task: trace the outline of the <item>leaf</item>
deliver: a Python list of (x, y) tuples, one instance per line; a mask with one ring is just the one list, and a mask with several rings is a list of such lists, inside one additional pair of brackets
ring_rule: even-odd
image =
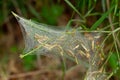
[(62, 15), (63, 11), (63, 7), (59, 5), (53, 5), (49, 7), (47, 6), (42, 7), (41, 14), (41, 15), (48, 24), (55, 25), (57, 22), (58, 17)]
[(112, 54), (109, 59), (108, 61), (110, 66), (114, 72), (115, 69), (116, 71), (116, 69), (118, 65), (118, 61), (116, 53), (112, 53)]
[(79, 14), (82, 19), (84, 19), (81, 14), (72, 4), (69, 0), (65, 0), (66, 3), (78, 14)]
[(92, 25), (91, 30), (93, 30), (97, 29), (97, 28), (103, 21), (108, 15), (109, 14), (110, 14), (114, 7), (111, 7), (107, 12), (103, 14), (101, 18), (99, 19)]
[(34, 55), (30, 56), (26, 56), (26, 58), (23, 58), (23, 62), (24, 68), (26, 71), (29, 71), (35, 68), (34, 64), (33, 64), (36, 59), (36, 56)]

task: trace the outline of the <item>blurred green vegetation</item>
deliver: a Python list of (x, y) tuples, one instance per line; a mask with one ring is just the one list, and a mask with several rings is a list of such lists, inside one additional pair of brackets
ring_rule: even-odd
[[(66, 18), (70, 18), (67, 20), (69, 20), (68, 24), (70, 25), (74, 25), (78, 27), (81, 27), (86, 30), (90, 31), (99, 29), (103, 30), (107, 30), (112, 31), (120, 27), (120, 0), (110, 0), (112, 1), (106, 0), (64, 0), (66, 1), (60, 0), (0, 0), (0, 11), (1, 9), (0, 16), (0, 38), (5, 35), (3, 34), (6, 33), (3, 29), (5, 27), (4, 24), (8, 24), (8, 18), (9, 20), (9, 24), (12, 24), (12, 26), (17, 26), (11, 22), (10, 22), (13, 18), (12, 14), (11, 16), (11, 11), (15, 12), (22, 16), (44, 23), (52, 25), (56, 25), (58, 24), (58, 20), (63, 14), (67, 14)], [(120, 43), (120, 35), (119, 31), (115, 33), (115, 37), (114, 35), (112, 36), (107, 40), (105, 45), (112, 45), (114, 46), (110, 46), (104, 47), (108, 49), (104, 51), (107, 53), (110, 53), (105, 55), (107, 56), (105, 57), (110, 56), (108, 61), (109, 63), (106, 67), (106, 69), (109, 65), (110, 69), (110, 70), (115, 71), (119, 66), (119, 62), (120, 46), (119, 41)], [(35, 56), (28, 56), (22, 60), (25, 62), (23, 64), (25, 69), (29, 71), (35, 68), (35, 66), (33, 66), (34, 61), (36, 60)], [(12, 45), (11, 46), (10, 51), (14, 53), (17, 52), (17, 48)], [(120, 76), (120, 73), (113, 75), (117, 78), (120, 79), (119, 74)], [(2, 50), (3, 45), (0, 45), (1, 51), (1, 52), (6, 50)], [(6, 57), (2, 59), (5, 60), (3, 59), (7, 60)], [(115, 40), (118, 39), (118, 42)], [(14, 29), (14, 28), (15, 27), (11, 28)], [(18, 34), (17, 36), (19, 37)], [(8, 27), (10, 27), (9, 25)], [(8, 54), (7, 56), (9, 56)], [(2, 44), (2, 41), (1, 42)]]
[(48, 24), (54, 25), (57, 24), (57, 20), (59, 17), (63, 12), (63, 6), (57, 5), (54, 5), (50, 6), (43, 6), (41, 10), (41, 15), (44, 19), (46, 23), (47, 21), (47, 25)]
[(44, 0), (46, 1), (41, 0), (37, 1), (31, 0), (0, 0), (0, 2), (1, 8), (0, 6), (1, 11), (0, 16), (1, 14), (0, 19), (0, 25), (2, 25), (6, 19), (10, 17), (11, 15), (11, 11), (15, 12), (22, 16), (27, 17), (33, 17), (34, 19), (35, 20), (46, 23), (54, 25), (57, 24), (57, 20), (62, 14), (64, 9), (62, 5), (58, 4), (59, 2), (58, 0), (54, 5), (54, 1), (51, 0), (51, 1)]
[(29, 71), (34, 70), (35, 67), (36, 55), (28, 55), (30, 56), (25, 56), (27, 57), (23, 58), (23, 64), (25, 71)]

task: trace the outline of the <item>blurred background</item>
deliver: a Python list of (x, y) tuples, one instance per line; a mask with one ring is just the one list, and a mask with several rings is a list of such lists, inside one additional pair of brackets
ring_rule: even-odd
[[(19, 26), (15, 17), (11, 14), (11, 10), (12, 11), (25, 18), (33, 20), (38, 22), (56, 26), (63, 27), (67, 25), (70, 20), (75, 19), (70, 25), (76, 27), (82, 26), (82, 28), (87, 29), (89, 29), (100, 17), (105, 11), (107, 11), (107, 0), (70, 0), (70, 1), (74, 6), (81, 14), (85, 16), (86, 17), (82, 20), (80, 16), (76, 12), (74, 8), (71, 8), (68, 3), (63, 0), (0, 0), (0, 80), (82, 80), (84, 76), (86, 70), (84, 70), (85, 68), (80, 65), (76, 65), (76, 63), (69, 60), (68, 60), (64, 63), (61, 58), (42, 56), (38, 56), (34, 55), (26, 56), (25, 58), (21, 59), (18, 54), (21, 54), (24, 47), (24, 43), (22, 34)], [(116, 17), (119, 17), (120, 9), (119, 0), (112, 0), (110, 3), (109, 0), (108, 1), (108, 2), (111, 6), (112, 4), (117, 5), (117, 7), (114, 20), (115, 20), (115, 22), (119, 21), (120, 19), (116, 19)], [(109, 25), (108, 20), (106, 20), (98, 26), (101, 28), (104, 26)], [(68, 65), (67, 66), (67, 69), (71, 68), (73, 68), (68, 71), (67, 71), (65, 76), (65, 69), (64, 64)], [(120, 78), (117, 76), (118, 74), (114, 76), (116, 77), (112, 77), (111, 80), (119, 80)], [(114, 63), (110, 64), (114, 66)], [(108, 44), (111, 42), (110, 40)]]

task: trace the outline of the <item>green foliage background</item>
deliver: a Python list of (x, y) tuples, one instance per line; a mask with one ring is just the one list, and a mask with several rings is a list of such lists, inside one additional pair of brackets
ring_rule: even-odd
[[(13, 42), (9, 45), (7, 45), (11, 48), (6, 47), (8, 46), (2, 46), (4, 45), (2, 39), (5, 35), (6, 37), (6, 33), (9, 34), (9, 29), (10, 31), (12, 29), (13, 33), (12, 35), (15, 36), (17, 35), (14, 35), (18, 32), (15, 32), (16, 28), (12, 26), (16, 26), (16, 22), (12, 19), (14, 19), (12, 14), (11, 16), (11, 11), (18, 13), (18, 14), (27, 18), (31, 18), (33, 20), (52, 25), (58, 25), (58, 20), (64, 13), (67, 17), (65, 18), (68, 18), (68, 23), (64, 23), (68, 26), (71, 25), (79, 27), (81, 26), (84, 30), (89, 31), (100, 29), (103, 30), (112, 31), (110, 26), (114, 25), (114, 30), (120, 27), (120, 1), (118, 0), (110, 0), (112, 1), (106, 0), (63, 0), (35, 0), (0, 0), (0, 34), (1, 42), (0, 46), (1, 58), (1, 63), (2, 65), (2, 61), (6, 60), (6, 57), (6, 56), (11, 57), (8, 53), (11, 53), (11, 55), (16, 55), (18, 54), (13, 54), (20, 50), (18, 50), (15, 45), (19, 43), (21, 38), (19, 38), (16, 40), (17, 38), (14, 38)], [(115, 36), (111, 36), (105, 45), (106, 45), (105, 48), (107, 48), (107, 50), (105, 50), (106, 56), (106, 57), (110, 56), (111, 57), (107, 58), (109, 63), (104, 67), (109, 68), (111, 69), (108, 71), (112, 71), (114, 72), (119, 64), (117, 64), (119, 59), (118, 55), (120, 54), (120, 44), (115, 45), (116, 42), (114, 38), (115, 37), (120, 41), (120, 34), (118, 31)], [(27, 70), (31, 70), (35, 68), (36, 67), (32, 65), (36, 59), (34, 56), (27, 56), (27, 58), (24, 58), (23, 61), (24, 68)], [(112, 76), (119, 80), (120, 79), (119, 75), (120, 73), (118, 72)], [(10, 30), (10, 28), (10, 24), (12, 27)], [(19, 35), (16, 36), (18, 37), (20, 37), (21, 36)], [(9, 50), (6, 52), (7, 48)], [(108, 47), (107, 45), (111, 45), (109, 46)], [(8, 34), (7, 38), (9, 36)], [(4, 62), (7, 63), (6, 61)], [(111, 18), (111, 22), (110, 20)], [(7, 24), (7, 28), (6, 26)]]

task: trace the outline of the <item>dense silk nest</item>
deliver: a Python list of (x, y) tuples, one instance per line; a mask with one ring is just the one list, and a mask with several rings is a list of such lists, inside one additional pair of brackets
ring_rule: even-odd
[(25, 19), (21, 17), (20, 17), (14, 13), (13, 13), (16, 18), (21, 26), (21, 28), (23, 35), (25, 43), (25, 47), (24, 52), (26, 54), (21, 54), (20, 57), (22, 57), (22, 58), (28, 55), (33, 55), (37, 54), (44, 55), (59, 55), (63, 57), (69, 57), (74, 59), (77, 64), (83, 64), (85, 68), (86, 66), (88, 69), (88, 70), (86, 74), (85, 80), (104, 80), (106, 76), (105, 77), (104, 69), (101, 69), (100, 66), (101, 65), (104, 58), (102, 54), (102, 49), (104, 45), (102, 44), (101, 46), (101, 33), (95, 32), (88, 32), (82, 31), (78, 29), (62, 30), (64, 29), (55, 29), (52, 27), (47, 25), (34, 22), (30, 20)]

